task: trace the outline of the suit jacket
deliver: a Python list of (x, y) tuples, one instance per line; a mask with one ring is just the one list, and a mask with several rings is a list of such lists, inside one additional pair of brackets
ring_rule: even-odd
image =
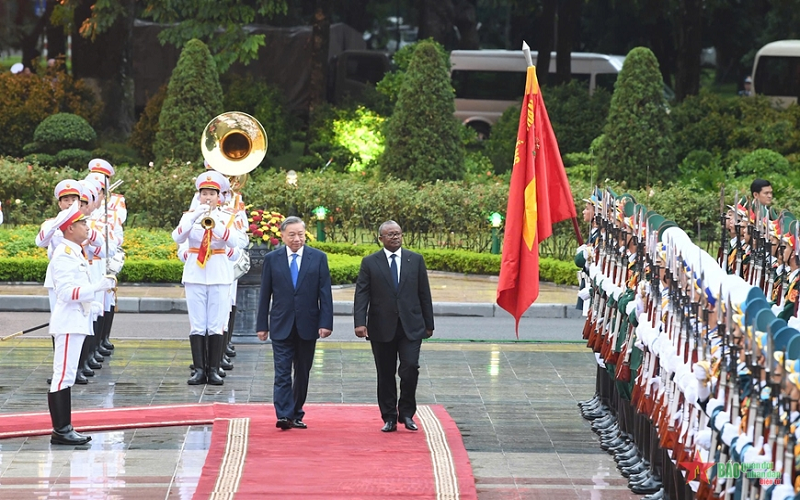
[(267, 254), (264, 260), (256, 327), (256, 331), (269, 331), (272, 338), (276, 340), (284, 340), (288, 338), (295, 323), (300, 337), (305, 340), (313, 340), (319, 338), (318, 329), (323, 328), (333, 330), (333, 311), (330, 273), (326, 254), (308, 246), (304, 246), (298, 277), (296, 290), (292, 283), (287, 254), (287, 247), (284, 246)]
[(370, 340), (384, 342), (391, 340), (396, 330), (399, 319), (407, 337), (412, 340), (424, 339), (427, 335), (426, 330), (434, 330), (433, 307), (426, 266), (421, 255), (403, 248), (401, 254), (401, 259), (399, 287), (395, 290), (393, 279), (390, 272), (389, 263), (383, 249), (366, 257), (362, 261), (357, 281), (354, 302), (354, 311), (355, 327), (367, 326)]

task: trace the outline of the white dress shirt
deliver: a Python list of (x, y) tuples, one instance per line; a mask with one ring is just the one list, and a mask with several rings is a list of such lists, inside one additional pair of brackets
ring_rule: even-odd
[(389, 251), (384, 247), (384, 252), (387, 258), (388, 265), (391, 270), (391, 266), (392, 260), (391, 255), (395, 255), (398, 256), (394, 259), (396, 262), (398, 275), (397, 280), (398, 284), (400, 280), (401, 254), (402, 248), (400, 248), (395, 252), (393, 253)]
[[(299, 250), (295, 253), (297, 254), (296, 262), (298, 270), (299, 271), (301, 264), (304, 248), (304, 246), (301, 246)], [(287, 257), (288, 263), (291, 269), (292, 255), (293, 253), (289, 247), (287, 247)]]

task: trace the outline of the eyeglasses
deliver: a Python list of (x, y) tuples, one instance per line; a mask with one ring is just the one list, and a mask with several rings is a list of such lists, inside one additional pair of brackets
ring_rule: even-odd
[(402, 236), (402, 232), (391, 232), (383, 234), (383, 237), (393, 239), (398, 238)]

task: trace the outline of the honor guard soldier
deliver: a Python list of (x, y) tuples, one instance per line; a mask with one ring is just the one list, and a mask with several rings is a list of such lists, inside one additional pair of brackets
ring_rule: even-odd
[[(185, 213), (171, 236), (180, 245), (188, 241), (189, 245), (182, 280), (186, 290), (186, 298), (191, 328), (190, 341), (195, 372), (187, 383), (191, 385), (207, 384), (222, 385), (223, 381), (218, 372), (224, 344), (223, 329), (228, 319), (230, 286), (233, 281), (233, 269), (226, 260), (229, 249), (246, 246), (246, 236), (238, 230), (227, 227), (228, 219), (218, 207), (220, 193), (227, 180), (216, 171), (207, 171), (198, 176), (196, 183), (200, 203), (196, 209)], [(207, 359), (203, 354), (207, 350)]]
[(116, 279), (104, 278), (95, 284), (90, 281), (88, 263), (81, 245), (89, 235), (89, 230), (77, 200), (72, 206), (60, 212), (53, 223), (63, 235), (61, 242), (55, 247), (48, 267), (56, 297), (55, 305), (51, 313), (50, 332), (55, 338), (52, 381), (48, 395), (48, 404), (53, 426), (51, 444), (82, 445), (92, 438), (77, 432), (71, 426), (71, 387), (75, 381), (79, 357), (84, 340), (91, 334), (91, 313), (100, 309), (101, 305), (95, 301), (95, 293), (99, 291), (110, 291), (116, 287)]
[[(113, 269), (106, 269), (106, 255), (100, 261), (94, 260), (102, 269), (103, 273), (117, 274), (121, 269), (124, 262), (124, 254), (121, 248), (124, 239), (122, 226), (127, 218), (127, 212), (125, 200), (123, 196), (109, 191), (111, 187), (111, 178), (116, 174), (113, 166), (107, 161), (96, 157), (89, 162), (88, 167), (90, 172), (86, 180), (93, 180), (100, 185), (101, 201), (92, 219), (99, 220), (108, 225), (108, 254), (109, 264)], [(114, 350), (114, 346), (109, 339), (115, 313), (116, 294), (107, 294), (106, 298), (98, 343), (99, 349), (110, 352)]]

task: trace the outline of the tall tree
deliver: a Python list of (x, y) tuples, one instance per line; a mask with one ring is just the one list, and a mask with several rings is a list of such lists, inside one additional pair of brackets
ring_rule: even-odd
[(556, 50), (556, 79), (558, 83), (563, 83), (568, 82), (571, 78), (571, 55), (576, 45), (580, 27), (580, 21), (582, 6), (585, 0), (559, 0), (558, 5), (557, 35)]
[[(61, 0), (53, 8), (52, 21), (73, 28), (82, 36), (73, 38), (73, 71), (76, 77), (94, 79), (100, 89), (107, 106), (103, 123), (105, 130), (128, 136), (134, 123), (133, 71), (131, 54), (133, 22), (136, 15), (136, 0)], [(243, 26), (252, 22), (259, 16), (275, 15), (286, 11), (286, 0), (254, 0), (246, 3), (235, 0), (216, 0), (212, 2), (197, 0), (143, 0), (140, 13), (154, 21), (172, 25), (159, 34), (162, 43), (170, 43), (181, 49), (190, 39), (198, 38), (207, 42), (219, 68), (224, 72), (234, 61), (248, 63), (257, 57), (259, 47), (264, 45), (264, 35), (247, 33)]]
[(700, 55), (702, 47), (702, 41), (701, 30), (703, 18), (703, 0), (678, 0), (677, 18), (675, 22), (675, 33), (677, 50), (675, 88), (677, 101), (682, 101), (686, 96), (699, 94), (700, 76)]
[[(314, 0), (314, 6), (312, 20), (311, 57), (310, 80), (309, 120), (312, 124), (316, 114), (326, 101), (328, 61), (330, 34), (330, 21), (329, 2), (325, 0)], [(305, 153), (309, 154), (309, 147), (314, 138), (312, 127), (308, 127), (305, 148)]]
[(538, 22), (538, 34), (536, 48), (538, 53), (536, 61), (538, 82), (542, 85), (547, 85), (549, 77), (549, 70), (551, 58), (551, 52), (554, 48), (554, 42), (555, 28), (558, 0), (542, 0), (542, 12)]
[(417, 0), (417, 7), (419, 18), (418, 39), (423, 39), (432, 38), (446, 48), (452, 48), (454, 45), (454, 29), (455, 8), (453, 4), (453, 0), (439, 0), (435, 1), (425, 0)]

